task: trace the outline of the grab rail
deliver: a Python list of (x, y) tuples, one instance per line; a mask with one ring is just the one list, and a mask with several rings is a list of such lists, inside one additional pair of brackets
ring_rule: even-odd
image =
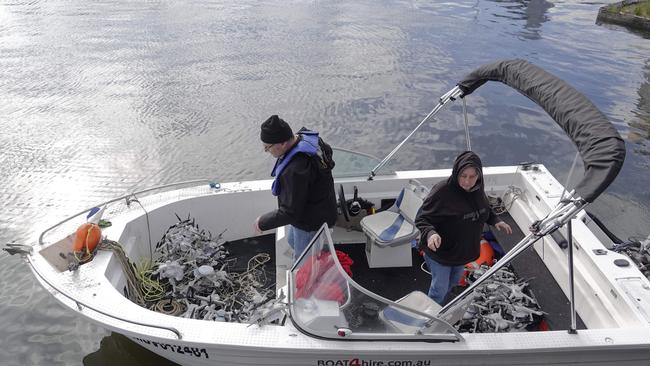
[(193, 180), (173, 183), (157, 186), (139, 191), (130, 193), (126, 195), (116, 198), (110, 200), (99, 204), (90, 208), (84, 210), (69, 217), (46, 229), (41, 233), (38, 240), (38, 244), (42, 246), (43, 244), (43, 238), (46, 233), (62, 224), (67, 222), (74, 218), (91, 210), (95, 207), (101, 207), (105, 205), (119, 201), (140, 194), (162, 189), (172, 187), (183, 185), (201, 183), (207, 183), (209, 184), (213, 182), (208, 179), (196, 179), (198, 180)]
[(175, 334), (180, 341), (182, 339), (182, 335), (180, 331), (173, 327), (163, 325), (149, 324), (134, 320), (126, 319), (116, 315), (110, 314), (75, 299), (74, 298), (55, 286), (42, 275), (37, 269), (33, 259), (26, 255), (25, 258), (35, 274), (44, 282), (54, 290), (75, 303), (81, 312), (82, 307), (88, 308), (96, 312), (111, 318), (119, 320), (128, 323), (130, 323), (146, 327), (150, 327), (169, 331)]
[[(78, 300), (69, 295), (59, 288), (55, 286), (42, 275), (37, 269), (35, 264), (30, 256), (26, 255), (28, 263), (36, 275), (51, 288), (75, 303), (80, 310), (84, 307), (106, 316), (112, 318), (125, 322), (147, 327), (157, 328), (169, 331), (175, 334), (178, 339), (182, 339), (182, 334), (175, 328), (163, 325), (149, 324), (134, 320), (126, 319), (116, 315), (105, 312)], [(210, 184), (213, 182), (208, 179), (199, 179), (193, 180), (166, 184), (149, 188), (106, 201), (93, 207), (100, 207), (125, 199), (128, 201), (129, 197), (134, 197), (141, 194), (153, 191), (160, 190), (167, 188), (191, 184), (196, 184), (203, 183)], [(76, 217), (90, 211), (93, 208), (91, 207), (73, 215), (44, 230), (40, 235), (37, 243), (42, 246), (44, 237), (47, 232)]]

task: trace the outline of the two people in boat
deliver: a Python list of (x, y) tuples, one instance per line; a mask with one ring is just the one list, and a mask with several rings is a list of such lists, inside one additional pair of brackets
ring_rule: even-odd
[(263, 149), (277, 159), (271, 174), (274, 178), (272, 186), (272, 194), (277, 196), (278, 208), (260, 216), (254, 221), (254, 230), (258, 233), (288, 224), (287, 239), (294, 252), (293, 257), (296, 261), (324, 222), (333, 227), (337, 218), (337, 205), (332, 174), (333, 164), (331, 147), (322, 140), (317, 133), (303, 128), (294, 134), (289, 124), (275, 114), (262, 123), (260, 137), (263, 144)]
[[(278, 208), (256, 218), (253, 229), (258, 233), (288, 224), (287, 239), (294, 252), (294, 261), (298, 259), (324, 221), (332, 228), (337, 218), (337, 206), (332, 173), (333, 164), (331, 147), (318, 137), (318, 133), (303, 128), (295, 134), (287, 123), (275, 114), (262, 123), (260, 136), (264, 150), (277, 159), (271, 174), (274, 178), (271, 194), (277, 196)], [(451, 176), (433, 187), (416, 218), (415, 223), (421, 234), (420, 246), (432, 277), (428, 295), (441, 305), (450, 291), (459, 281), (464, 271), (465, 264), (476, 260), (480, 254), (480, 240), (485, 222), (511, 235), (512, 228), (500, 219), (490, 207), (484, 188), (481, 159), (474, 152), (465, 151), (456, 158)]]
[(442, 305), (451, 289), (458, 284), (466, 264), (476, 260), (480, 254), (480, 241), (485, 223), (492, 225), (500, 231), (504, 231), (508, 234), (512, 233), (511, 227), (497, 216), (491, 208), (484, 190), (484, 185), (481, 160), (474, 152), (464, 151), (455, 160), (451, 176), (446, 180), (442, 181), (434, 186), (424, 201), (421, 209), (415, 219), (415, 223), (421, 234), (419, 246), (424, 253), (424, 258), (431, 272), (431, 282), (428, 294), (433, 300)]

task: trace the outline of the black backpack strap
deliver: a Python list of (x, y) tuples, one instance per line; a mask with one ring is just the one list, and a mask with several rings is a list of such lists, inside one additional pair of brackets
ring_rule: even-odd
[[(335, 162), (333, 159), (333, 151), (330, 145), (328, 144), (319, 136), (318, 141), (317, 156), (318, 154), (320, 168), (323, 169), (332, 170), (335, 166)], [(305, 132), (315, 132), (304, 127), (303, 127), (296, 133), (300, 135)]]

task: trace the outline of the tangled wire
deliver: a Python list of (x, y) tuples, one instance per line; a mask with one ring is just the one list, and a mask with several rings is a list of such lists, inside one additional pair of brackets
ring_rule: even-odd
[[(463, 317), (455, 326), (459, 331), (474, 333), (522, 331), (538, 323), (544, 314), (537, 302), (528, 289), (528, 282), (517, 278), (513, 271), (505, 267), (498, 271), (489, 279), (474, 290), (472, 301)], [(471, 284), (490, 268), (483, 264), (479, 269), (471, 272), (467, 279)]]
[(171, 226), (156, 245), (155, 263), (141, 263), (138, 267), (130, 261), (119, 243), (107, 239), (102, 243), (101, 249), (113, 251), (121, 264), (126, 278), (126, 295), (131, 301), (155, 311), (167, 314), (197, 319), (234, 322), (246, 322), (254, 315), (255, 311), (275, 297), (275, 284), (269, 288), (264, 288), (268, 276), (264, 266), (271, 259), (268, 253), (260, 253), (249, 259), (245, 269), (236, 268), (237, 258), (231, 258), (224, 245), (223, 232), (214, 238), (211, 233), (200, 229), (192, 218), (182, 220), (177, 216), (179, 222)]

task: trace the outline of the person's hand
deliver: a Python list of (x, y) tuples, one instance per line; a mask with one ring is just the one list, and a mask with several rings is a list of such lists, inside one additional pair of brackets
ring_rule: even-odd
[(255, 234), (262, 234), (263, 231), (260, 229), (259, 224), (260, 217), (257, 217), (254, 222), (253, 227)]
[(496, 222), (495, 227), (500, 231), (504, 230), (507, 234), (511, 234), (512, 233), (512, 229), (509, 224), (508, 224), (503, 221), (501, 221), (497, 223)]
[(441, 244), (442, 239), (439, 234), (435, 233), (428, 238), (427, 244), (428, 248), (435, 252), (440, 246)]

